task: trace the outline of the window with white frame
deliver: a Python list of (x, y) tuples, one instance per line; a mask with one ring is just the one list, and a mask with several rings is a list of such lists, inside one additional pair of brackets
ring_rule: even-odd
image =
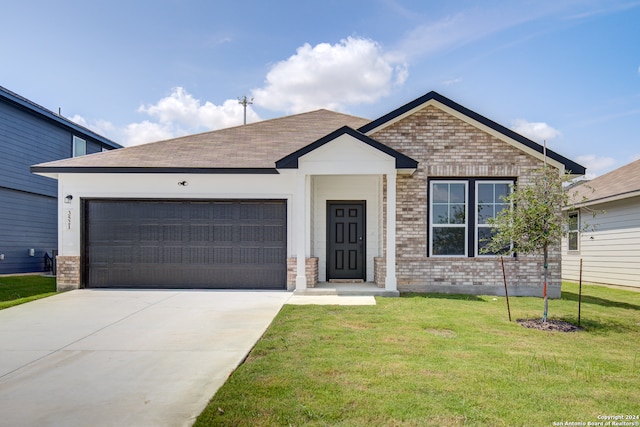
[(75, 136), (73, 136), (73, 154), (72, 152), (73, 157), (83, 156), (86, 155), (86, 140), (80, 138)]
[(468, 185), (466, 181), (431, 181), (430, 232), (430, 253), (435, 256), (467, 256), (467, 199)]
[(488, 218), (495, 218), (502, 209), (509, 209), (510, 205), (503, 200), (510, 193), (514, 180), (496, 180), (476, 178), (468, 179), (432, 179), (429, 183), (429, 224), (428, 235), (430, 256), (445, 256), (468, 257), (491, 255), (480, 253), (492, 235), (492, 229)]
[(498, 181), (476, 181), (476, 222), (475, 245), (475, 252), (476, 256), (483, 255), (497, 255), (491, 252), (483, 253), (482, 251), (491, 239), (494, 233), (489, 222), (491, 218), (495, 218), (503, 209), (510, 209), (510, 205), (504, 199), (510, 194), (512, 182)]
[(575, 211), (568, 214), (568, 251), (579, 251), (579, 212)]

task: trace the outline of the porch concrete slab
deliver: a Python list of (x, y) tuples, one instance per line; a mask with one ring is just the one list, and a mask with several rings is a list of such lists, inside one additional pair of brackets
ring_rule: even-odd
[(297, 305), (372, 305), (376, 305), (375, 297), (371, 296), (353, 296), (331, 295), (316, 295), (307, 294), (303, 295), (294, 295), (288, 300), (286, 304)]
[(291, 294), (286, 292), (77, 290), (0, 311), (0, 411), (3, 425), (22, 426), (123, 426), (189, 426), (233, 370), (241, 363)]
[(396, 290), (390, 290), (378, 287), (376, 284), (369, 282), (360, 283), (344, 282), (319, 282), (313, 288), (299, 289), (294, 290), (294, 295), (317, 296), (327, 295), (342, 296), (369, 296), (392, 297), (398, 297), (400, 293)]

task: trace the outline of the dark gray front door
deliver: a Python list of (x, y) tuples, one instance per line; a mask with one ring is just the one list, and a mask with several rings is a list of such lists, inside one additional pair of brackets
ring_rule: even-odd
[(84, 283), (89, 287), (176, 288), (213, 288), (286, 289), (286, 200), (87, 200), (84, 205)]
[(329, 201), (327, 205), (328, 218), (327, 223), (327, 279), (366, 279), (365, 268), (365, 210), (366, 206), (364, 201), (336, 202)]

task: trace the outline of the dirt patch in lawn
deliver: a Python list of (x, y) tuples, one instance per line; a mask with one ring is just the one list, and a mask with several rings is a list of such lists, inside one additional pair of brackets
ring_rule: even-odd
[(574, 332), (582, 330), (582, 328), (571, 323), (559, 320), (555, 320), (549, 319), (545, 322), (542, 321), (542, 319), (518, 319), (517, 322), (526, 328), (542, 330), (546, 331), (567, 332)]

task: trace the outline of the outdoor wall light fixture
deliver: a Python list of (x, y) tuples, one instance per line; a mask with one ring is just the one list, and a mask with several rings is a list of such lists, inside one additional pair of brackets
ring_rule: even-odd
[(73, 196), (72, 195), (68, 195), (64, 198), (64, 202), (67, 204), (70, 204), (73, 198)]
[(178, 182), (178, 185), (181, 186), (185, 187), (188, 186), (188, 182), (185, 180), (186, 181), (182, 181)]
[(28, 252), (30, 257), (34, 257), (35, 255), (35, 250), (34, 248), (30, 248)]

